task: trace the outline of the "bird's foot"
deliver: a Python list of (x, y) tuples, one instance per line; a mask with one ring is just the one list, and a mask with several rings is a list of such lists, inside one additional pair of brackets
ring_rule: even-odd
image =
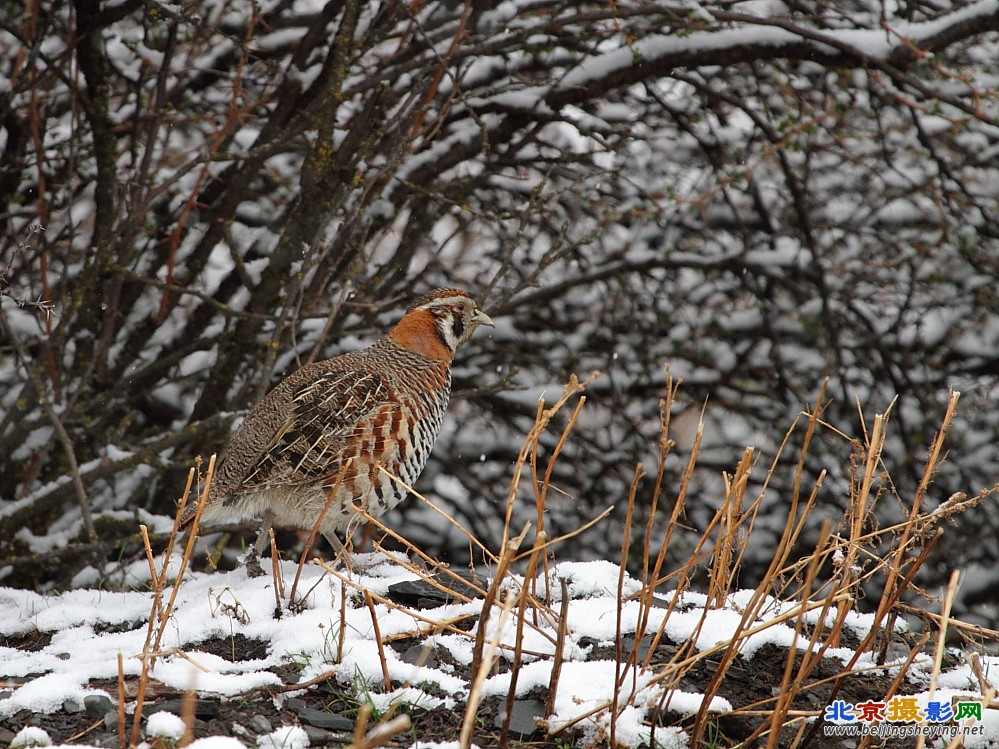
[(251, 548), (245, 558), (244, 564), (249, 578), (255, 578), (264, 576), (265, 573), (262, 567), (257, 553), (255, 549)]

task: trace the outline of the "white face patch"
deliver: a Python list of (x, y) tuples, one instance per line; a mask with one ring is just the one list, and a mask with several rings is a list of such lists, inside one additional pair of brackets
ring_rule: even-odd
[(471, 322), (474, 312), (474, 305), (469, 298), (461, 296), (453, 296), (436, 299), (425, 306), (435, 317), (437, 332), (440, 338), (450, 351), (455, 352), (458, 348), (469, 336), (475, 325)]

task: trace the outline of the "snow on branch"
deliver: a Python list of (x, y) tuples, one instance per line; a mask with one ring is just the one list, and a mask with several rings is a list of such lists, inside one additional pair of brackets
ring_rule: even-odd
[[(898, 72), (921, 56), (985, 31), (999, 29), (999, 0), (980, 0), (971, 5), (929, 21), (912, 23), (901, 19), (890, 19), (879, 28), (851, 30), (826, 30), (807, 26), (785, 18), (770, 18), (730, 11), (713, 11), (714, 20), (740, 25), (717, 31), (697, 31), (687, 35), (663, 34), (648, 35), (612, 51), (584, 58), (556, 84), (536, 90), (537, 95), (552, 109), (633, 83), (669, 74), (673, 69), (726, 65), (757, 60), (807, 60), (833, 66), (869, 65)], [(517, 100), (522, 106), (529, 93), (521, 90)]]

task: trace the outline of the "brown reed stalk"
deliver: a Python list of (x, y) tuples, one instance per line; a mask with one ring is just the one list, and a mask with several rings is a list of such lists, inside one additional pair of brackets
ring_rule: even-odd
[(372, 623), (374, 636), (378, 650), (379, 658), (386, 692), (390, 692), (392, 689), (391, 679), (389, 673), (376, 612), (374, 607), (374, 603), (370, 591), (365, 590), (365, 601), (369, 611)]
[(545, 717), (549, 718), (554, 712), (554, 708), (564, 655), (564, 648), (568, 632), (569, 591), (567, 579), (563, 577), (559, 579), (561, 591), (560, 611), (558, 621), (558, 628), (556, 642), (548, 688), (548, 695), (546, 700)]
[(360, 707), (356, 721), (353, 734), (353, 738), (350, 747), (360, 747), (364, 742), (364, 737), (370, 717), (371, 709), (371, 705), (365, 701)]
[[(180, 586), (189, 563), (196, 541), (201, 515), (208, 498), (209, 490), (213, 479), (216, 462), (216, 455), (212, 454), (207, 468), (204, 487), (202, 491), (187, 543), (169, 600), (166, 606), (160, 613), (156, 636), (153, 645), (153, 650), (159, 650), (161, 639), (166, 627), (166, 623), (172, 612)], [(163, 570), (165, 575), (167, 566), (165, 561)]]
[[(680, 479), (680, 485), (670, 518), (667, 524), (651, 576), (651, 581), (646, 583), (646, 587), (654, 589), (666, 580), (660, 577), (665, 558), (673, 532), (683, 512), (687, 495), (691, 484), (703, 437), (704, 423), (704, 411), (702, 407), (702, 409), (689, 458)], [(678, 594), (684, 589), (677, 585)]]
[(550, 407), (545, 410), (543, 399), (539, 401), (534, 424), (526, 437), (516, 460), (507, 500), (501, 549), (505, 549), (509, 538), (514, 503), (519, 487), (520, 479), (529, 456), (536, 447), (541, 436), (547, 428), (552, 419), (571, 397), (583, 391), (592, 380), (600, 376), (599, 371), (594, 371), (586, 380), (581, 383), (575, 374), (571, 374), (558, 400)]
[(339, 628), (337, 638), (337, 663), (341, 662), (343, 657), (346, 628), (346, 582), (341, 578), (340, 586)]
[[(828, 699), (830, 703), (836, 698), (846, 678), (852, 670), (863, 653), (867, 651), (878, 635), (882, 622), (876, 614), (869, 631), (855, 650), (849, 660), (845, 665), (843, 671), (835, 680)], [(939, 531), (928, 539), (917, 559), (910, 565), (902, 582), (894, 591), (886, 591), (883, 595), (891, 599), (884, 610), (889, 610), (894, 607), (902, 592), (908, 588), (913, 578), (927, 558), (943, 531)], [(814, 740), (820, 728), (820, 722), (816, 721), (811, 727), (805, 741), (806, 746)], [(837, 617), (836, 626), (842, 628), (842, 621)], [(827, 643), (833, 642), (833, 637), (829, 636)], [(835, 634), (839, 629), (833, 629)]]
[[(531, 453), (530, 461), (536, 509), (536, 535), (547, 537), (544, 520), (547, 497), (553, 470), (571, 431), (576, 422), (586, 400), (586, 396), (581, 396), (578, 401), (548, 461), (543, 479), (540, 483), (538, 479), (537, 463), (539, 442), (535, 440)], [(548, 578), (548, 561), (546, 555), (543, 567), (545, 586), (545, 600), (550, 599), (550, 594)], [(531, 580), (532, 592), (537, 598), (534, 578), (527, 578)]]
[(732, 567), (732, 558), (733, 550), (738, 542), (738, 533), (743, 521), (741, 507), (751, 470), (753, 450), (747, 446), (731, 480), (726, 475), (726, 497), (722, 507), (722, 515), (709, 578), (708, 605), (719, 608), (724, 606), (729, 594), (734, 574)]
[[(486, 678), (491, 670), (496, 658), (502, 631), (509, 616), (514, 599), (513, 595), (508, 593), (500, 604), (501, 609), (498, 623), (494, 636), (489, 639), (488, 645), (480, 655), (477, 668), (471, 670), (472, 678), (465, 710), (459, 735), (459, 749), (470, 749), (475, 720), (482, 697), (482, 688)], [(480, 630), (484, 630), (485, 625), (484, 621), (480, 623)]]
[(125, 683), (122, 653), (117, 653), (117, 665), (118, 669), (117, 688), (118, 703), (117, 708), (117, 722), (119, 743), (119, 747), (125, 748)]
[(516, 689), (522, 663), (523, 647), (523, 634), (525, 622), (525, 615), (528, 607), (529, 589), (528, 581), (532, 580), (537, 573), (538, 557), (544, 541), (544, 536), (538, 535), (530, 556), (524, 577), (525, 584), (521, 586), (517, 609), (517, 620), (512, 667), (510, 672), (511, 678), (505, 705), (505, 713), (501, 728), (499, 747), (504, 749), (508, 746), (509, 730), (516, 693)]
[(669, 370), (670, 366), (666, 365), (666, 394), (659, 402), (659, 417), (660, 421), (656, 476), (651, 495), (649, 515), (647, 521), (643, 549), (642, 572), (642, 580), (643, 587), (647, 586), (649, 581), (653, 528), (654, 529), (659, 500), (662, 494), (663, 483), (667, 458), (675, 444), (669, 435), (673, 402), (679, 389), (680, 381), (674, 382)]
[[(853, 588), (852, 583), (858, 575), (857, 558), (861, 545), (859, 540), (863, 535), (863, 529), (872, 506), (871, 493), (887, 434), (886, 425), (895, 400), (894, 399), (884, 413), (875, 415), (873, 426), (865, 453), (864, 468), (859, 488), (852, 490), (849, 519), (851, 543), (847, 547), (847, 552), (837, 573), (844, 579), (844, 587)], [(836, 622), (841, 623), (852, 609), (853, 601), (845, 601), (839, 605)], [(838, 637), (834, 636), (831, 642), (831, 647), (838, 647)]]
[[(402, 714), (378, 723), (358, 742), (356, 735), (354, 740), (347, 749), (374, 749), (387, 744), (397, 735), (411, 728), (411, 717), (407, 714)], [(366, 702), (363, 707), (368, 707)]]
[[(667, 457), (675, 444), (669, 436), (669, 430), (672, 406), (679, 384), (675, 385), (666, 365), (666, 396), (659, 401), (660, 424), (656, 476), (652, 492), (649, 512), (646, 524), (642, 555), (641, 589), (639, 597), (640, 607), (636, 629), (636, 640), (642, 639), (646, 631), (655, 593), (654, 589), (650, 584), (650, 573), (653, 580), (658, 576), (658, 568), (653, 573), (650, 569), (653, 531), (656, 523), (659, 500), (661, 496)], [(637, 668), (637, 650), (635, 650), (636, 664)], [(669, 527), (666, 532), (671, 532)]]
[(496, 572), (483, 600), (479, 623), (474, 644), (470, 672), (474, 677), (483, 666), (482, 657), (486, 639), (485, 635), (491, 608), (496, 600), (514, 555), (528, 532), (531, 524), (528, 522), (517, 537), (506, 541), (500, 556)]
[(178, 742), (178, 747), (184, 747), (192, 742), (194, 734), (194, 724), (196, 711), (197, 697), (197, 692), (192, 688), (185, 691), (181, 703), (181, 707), (180, 716), (184, 724), (184, 730), (182, 735)]
[[(780, 734), (780, 729), (785, 722), (793, 699), (799, 692), (802, 684), (818, 660), (808, 658), (814, 651), (821, 632), (825, 613), (829, 608), (824, 605), (807, 647), (803, 653), (801, 663), (792, 682), (792, 675), (799, 641), (804, 623), (804, 614), (799, 615), (795, 620), (794, 634), (787, 655), (778, 698), (771, 716), (767, 745), (767, 749), (774, 749)], [(800, 594), (800, 601), (803, 605), (809, 599), (824, 556), (823, 551), (827, 546), (831, 522), (827, 520), (823, 524), (815, 552), (811, 556), (809, 567)], [(827, 604), (832, 596), (827, 596)], [(753, 740), (751, 736), (747, 744)]]
[[(951, 573), (944, 598), (941, 620), (934, 655), (933, 665), (929, 683), (929, 690), (930, 700), (934, 699), (946, 645), (947, 626), (959, 583), (960, 573), (957, 569)], [(917, 740), (916, 749), (922, 749), (925, 745), (925, 735), (920, 734)], [(920, 501), (918, 494), (916, 502)]]
[(301, 554), (292, 587), (289, 596), (289, 605), (296, 606), (296, 593), (302, 570), (321, 527), (322, 523), (342, 484), (346, 474), (353, 462), (353, 458), (348, 458), (345, 462), (333, 487), (329, 490), (327, 499), (312, 528)]
[[(418, 621), (428, 624), (431, 629), (439, 627), (444, 631), (469, 639), (475, 639), (476, 635), (458, 627), (432, 619), (415, 610), (407, 608), (378, 593), (368, 591), (376, 602), (403, 612), (408, 616)], [(332, 575), (341, 581), (342, 585), (349, 586), (362, 594), (367, 590), (359, 583), (350, 579), (324, 561), (316, 559), (313, 563), (322, 566)], [(536, 657), (547, 657), (545, 653), (523, 650), (524, 654)], [(462, 621), (472, 615), (455, 617), (454, 622)], [(503, 645), (504, 648), (512, 650), (512, 646)], [(342, 652), (342, 641), (340, 645)]]
[[(943, 444), (954, 417), (960, 393), (951, 389), (946, 411), (940, 428), (935, 435), (927, 458), (922, 477), (918, 486), (907, 520), (903, 525), (901, 538), (897, 544), (892, 563), (888, 568), (888, 575), (885, 585), (885, 590), (893, 590), (898, 583), (900, 573), (903, 567), (903, 557), (908, 551), (910, 537), (917, 524), (916, 520), (919, 515), (923, 500), (941, 455)], [(882, 644), (878, 659), (883, 661), (887, 653), (888, 641), (886, 637)], [(882, 608), (886, 597), (882, 597), (878, 607), (878, 619), (884, 618), (886, 613)], [(894, 626), (895, 614), (893, 610), (888, 620), (889, 629)]]
[[(610, 721), (610, 747), (617, 746), (616, 738), (617, 720), (620, 707), (620, 696), (622, 683), (629, 669), (626, 664), (622, 672), (623, 652), (622, 629), (622, 613), (624, 605), (623, 589), (627, 566), (636, 497), (639, 483), (644, 474), (643, 465), (637, 464), (630, 484), (628, 501), (623, 531), (621, 555), (618, 574), (615, 640), (615, 676)], [(629, 659), (629, 664), (632, 656), (637, 660), (639, 645), (637, 633)], [(632, 670), (633, 678), (637, 680), (637, 671)]]
[[(422, 494), (390, 472), (379, 466), (379, 470), (387, 477), (433, 510), (439, 516), (448, 522), (467, 538), (471, 544), (477, 547), (484, 556), (494, 562), (498, 559), (482, 542), (444, 510)], [(434, 563), (432, 559), (400, 536), (396, 536), (397, 539), (406, 543), (415, 551), (427, 561)], [(392, 532), (386, 526), (379, 526), (382, 530)], [(369, 515), (367, 522), (372, 522)]]
[[(910, 649), (906, 659), (900, 667), (897, 674), (893, 679), (882, 699), (886, 702), (890, 701), (895, 695), (907, 676), (911, 665), (916, 658), (923, 653), (923, 649), (929, 639), (929, 634), (923, 634), (917, 642)], [(871, 746), (873, 737), (868, 735), (863, 737), (857, 749), (866, 749)], [(817, 725), (822, 722), (816, 721)]]
[(280, 618), (282, 610), (282, 602), (284, 589), (280, 566), (280, 555), (278, 551), (273, 527), (268, 527), (269, 543), (271, 551), (271, 564), (272, 570), (273, 590), (275, 598), (275, 616)]

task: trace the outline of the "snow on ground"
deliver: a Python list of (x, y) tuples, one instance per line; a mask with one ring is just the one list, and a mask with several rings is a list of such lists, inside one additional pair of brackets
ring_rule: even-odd
[[(391, 647), (378, 648), (369, 609), (361, 594), (315, 564), (304, 569), (298, 591), (309, 591), (304, 610), (276, 617), (272, 578), (248, 579), (244, 571), (191, 575), (180, 587), (173, 612), (163, 631), (159, 650), (175, 652), (158, 659), (153, 678), (170, 688), (233, 698), (256, 689), (282, 685), (273, 668), (294, 662), (303, 682), (332, 671), (340, 682), (367, 690), (379, 710), (399, 702), (426, 707), (460, 707), (468, 698), (469, 682), (453, 664), (420, 665), (407, 662)], [(594, 646), (614, 645), (618, 634), (633, 634), (642, 616), (647, 617), (646, 633), (663, 626), (666, 637), (677, 644), (696, 636), (695, 649), (702, 651), (729, 641), (738, 630), (753, 591), (736, 592), (722, 609), (707, 609), (705, 596), (688, 592), (666, 618), (669, 601), (660, 599), (646, 612), (638, 599), (627, 599), (641, 587), (627, 575), (620, 584), (624, 602), (619, 604), (619, 568), (608, 562), (556, 564), (551, 574), (552, 610), (559, 610), (560, 578), (569, 578), (568, 639), (548, 727), (553, 730), (575, 723), (587, 736), (607, 736), (610, 713), (598, 709), (612, 702), (615, 680), (624, 685), (615, 727), (618, 742), (633, 747), (649, 743), (648, 714), (668, 696), (671, 711), (690, 714), (700, 711), (704, 695), (675, 689), (669, 696), (655, 670), (625, 667), (607, 658), (585, 659)], [(49, 633), (49, 643), (35, 652), (0, 646), (0, 677), (19, 686), (0, 692), (0, 717), (8, 717), (26, 708), (36, 712), (57, 712), (68, 698), (80, 702), (91, 694), (117, 695), (89, 685), (92, 679), (116, 680), (120, 653), (127, 678), (140, 674), (152, 593), (78, 590), (52, 596), (0, 587), (0, 636)], [(427, 620), (442, 622), (478, 617), (481, 600), (412, 611), (375, 602), (381, 640), (410, 633), (448, 651), (458, 665), (472, 662), (473, 639), (454, 630), (433, 634)], [(519, 697), (549, 689), (557, 630), (553, 616), (539, 616), (537, 625), (524, 628), (523, 646), (526, 651), (515, 690)], [(775, 622), (745, 640), (741, 654), (751, 659), (763, 644), (806, 647), (808, 638), (794, 638), (794, 620), (775, 621), (794, 604), (767, 599), (758, 623)], [(259, 659), (233, 662), (199, 649), (200, 643), (237, 634), (267, 644)], [(377, 597), (388, 594), (390, 585), (415, 578), (414, 574), (384, 561), (350, 578)], [(966, 666), (941, 674), (935, 698), (928, 691), (918, 697), (922, 702), (975, 689), (977, 678)], [(286, 725), (259, 739), (259, 747), (308, 745), (308, 737), (298, 728)], [(514, 643), (516, 619), (494, 608), (486, 633), (500, 643)], [(168, 737), (183, 729), (173, 717), (158, 712), (146, 723), (147, 734)], [(507, 668), (485, 679), (482, 696), (506, 698), (512, 673)], [(655, 738), (662, 745), (686, 746), (686, 738), (679, 729), (657, 728)], [(204, 749), (242, 746), (235, 738), (214, 737), (191, 744)], [(17, 739), (25, 744), (48, 745), (48, 737), (27, 728)], [(870, 627), (870, 617), (851, 615), (847, 628), (862, 634)], [(992, 714), (983, 721), (987, 739), (999, 740), (999, 720)], [(928, 685), (930, 664), (917, 661), (909, 675)], [(999, 658), (985, 658), (985, 672), (998, 684)], [(402, 685), (387, 693), (383, 690), (382, 652), (391, 680)], [(715, 696), (707, 709), (719, 713), (732, 708), (728, 701)], [(295, 577), (296, 564), (282, 564), (286, 591)], [(852, 652), (841, 647), (825, 655), (846, 660)], [(500, 649), (498, 657), (512, 660), (511, 652)], [(341, 595), (348, 596), (341, 621)], [(865, 656), (856, 667), (872, 666)]]

